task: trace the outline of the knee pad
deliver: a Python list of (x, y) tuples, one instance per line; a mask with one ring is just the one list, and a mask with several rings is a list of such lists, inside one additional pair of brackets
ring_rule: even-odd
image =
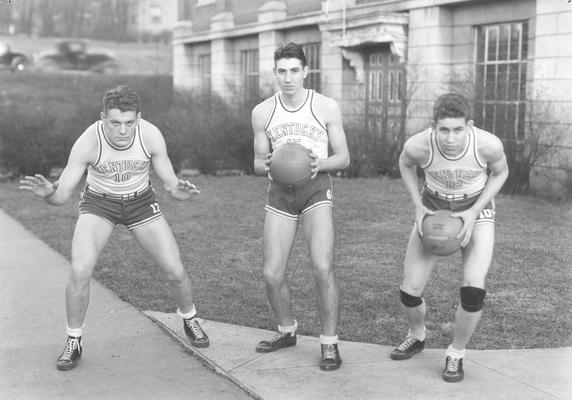
[(407, 293), (400, 289), (400, 296), (402, 304), (403, 304), (407, 307), (416, 307), (422, 304), (422, 299), (421, 297), (413, 296)]
[(486, 297), (486, 290), (479, 288), (470, 286), (460, 287), (461, 305), (464, 310), (468, 312), (477, 312), (481, 310), (483, 306), (485, 295)]

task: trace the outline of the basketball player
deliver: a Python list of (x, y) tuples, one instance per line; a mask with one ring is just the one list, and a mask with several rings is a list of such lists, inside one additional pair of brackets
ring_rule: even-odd
[[(271, 152), (286, 143), (298, 143), (311, 150), (311, 180), (300, 187), (286, 186), (270, 181), (267, 193), (267, 201), (263, 235), (263, 274), (268, 298), (278, 323), (278, 334), (270, 340), (260, 342), (256, 348), (257, 352), (270, 352), (296, 344), (297, 323), (292, 314), (290, 289), (284, 278), (298, 223), (302, 223), (312, 262), (312, 267), (317, 289), (317, 297), (322, 333), (319, 339), (322, 353), (320, 368), (327, 371), (338, 369), (342, 362), (338, 347), (337, 327), (339, 308), (338, 289), (333, 264), (333, 245), (334, 241), (332, 184), (330, 173), (346, 168), (349, 164), (349, 155), (339, 107), (335, 101), (303, 86), (308, 70), (305, 55), (300, 45), (290, 42), (276, 49), (274, 56), (274, 72), (280, 91), (256, 106), (252, 112), (252, 124), (254, 135), (255, 173), (269, 176)], [(332, 150), (332, 154), (328, 155), (328, 144)]]
[[(421, 243), (423, 217), (440, 209), (448, 209), (463, 220), (463, 226), (459, 234), (463, 264), (463, 277), (460, 292), (460, 303), (457, 309), (452, 343), (445, 352), (445, 367), (442, 378), (448, 382), (456, 382), (464, 379), (463, 362), (466, 346), (474, 332), (480, 318), (485, 296), (485, 279), (492, 259), (494, 239), (494, 197), (502, 187), (508, 175), (508, 168), (502, 143), (495, 135), (473, 126), (468, 100), (457, 94), (444, 94), (437, 99), (434, 105), (432, 126), (408, 139), (401, 154), (399, 163), (402, 179), (414, 204), (415, 224), (410, 237), (405, 257), (403, 282), (400, 288), (400, 298), (406, 313), (409, 330), (407, 337), (391, 354), (393, 360), (409, 359), (424, 348), (426, 339), (425, 324), (426, 305), (422, 295), (431, 271), (439, 257), (424, 249)], [(425, 173), (425, 184), (419, 194), (416, 166), (421, 167)]]
[(103, 109), (100, 120), (88, 127), (75, 143), (71, 151), (67, 165), (58, 181), (51, 183), (42, 175), (26, 176), (20, 183), (20, 189), (27, 190), (44, 199), (51, 205), (61, 205), (68, 201), (74, 189), (78, 185), (87, 169), (86, 185), (80, 196), (79, 213), (72, 241), (71, 272), (66, 289), (67, 327), (67, 343), (56, 364), (58, 370), (69, 370), (75, 368), (82, 355), (82, 339), (83, 323), (88, 307), (92, 274), (98, 258), (117, 224), (125, 225), (143, 249), (157, 262), (169, 283), (171, 292), (178, 305), (177, 313), (183, 318), (184, 330), (192, 345), (198, 347), (207, 347), (210, 341), (195, 317), (196, 311), (191, 292), (191, 284), (180, 258), (178, 247), (172, 232), (162, 214), (155, 192), (149, 181), (149, 172), (151, 164), (168, 193), (177, 200), (185, 200), (200, 192), (190, 182), (178, 179), (169, 160), (164, 139), (158, 128), (142, 118), (139, 109), (139, 98), (135, 91), (125, 86), (119, 86), (107, 92), (103, 98)]

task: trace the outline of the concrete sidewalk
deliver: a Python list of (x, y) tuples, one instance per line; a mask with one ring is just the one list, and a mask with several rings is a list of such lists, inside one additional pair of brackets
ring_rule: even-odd
[(268, 400), (405, 399), (572, 399), (572, 348), (510, 351), (469, 351), (464, 365), (465, 379), (460, 383), (447, 383), (442, 380), (443, 349), (427, 349), (410, 360), (397, 362), (388, 359), (392, 347), (342, 341), (339, 346), (344, 363), (338, 371), (324, 372), (318, 369), (320, 350), (317, 338), (299, 335), (297, 347), (261, 355), (253, 350), (256, 343), (271, 336), (273, 332), (205, 320), (203, 326), (211, 338), (211, 348), (194, 349), (187, 345), (179, 316), (151, 311), (142, 313), (120, 299), (97, 282), (93, 283), (84, 339), (84, 357), (76, 369), (66, 372), (56, 371), (55, 360), (61, 351), (65, 340), (64, 291), (69, 265), (66, 259), (45, 244), (0, 210), (0, 303), (2, 308), (0, 355), (0, 399), (7, 399), (187, 399), (245, 399), (249, 397)]
[(93, 282), (91, 288), (91, 303), (86, 320), (86, 327), (83, 339), (84, 351), (82, 359), (76, 369), (64, 372), (55, 369), (55, 362), (64, 347), (66, 338), (65, 329), (66, 325), (64, 292), (69, 270), (68, 261), (0, 210), (0, 311), (0, 400), (101, 399), (141, 400), (186, 399), (251, 399), (247, 393), (229, 380), (207, 368), (203, 362), (178, 344), (150, 319), (97, 282)]

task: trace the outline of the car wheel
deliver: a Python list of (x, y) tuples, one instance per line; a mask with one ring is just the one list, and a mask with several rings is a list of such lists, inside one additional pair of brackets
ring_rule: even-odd
[(12, 72), (19, 72), (24, 71), (27, 67), (28, 63), (25, 57), (17, 57), (12, 60), (11, 67), (10, 67)]

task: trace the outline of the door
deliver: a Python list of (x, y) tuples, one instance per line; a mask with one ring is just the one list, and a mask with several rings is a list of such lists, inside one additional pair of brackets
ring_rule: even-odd
[(397, 158), (404, 140), (405, 102), (404, 96), (405, 83), (404, 64), (399, 62), (399, 58), (391, 52), (389, 45), (382, 45), (365, 49), (366, 88), (366, 132), (374, 147), (376, 152), (379, 156), (376, 168), (378, 173), (385, 174), (394, 171), (397, 166)]

